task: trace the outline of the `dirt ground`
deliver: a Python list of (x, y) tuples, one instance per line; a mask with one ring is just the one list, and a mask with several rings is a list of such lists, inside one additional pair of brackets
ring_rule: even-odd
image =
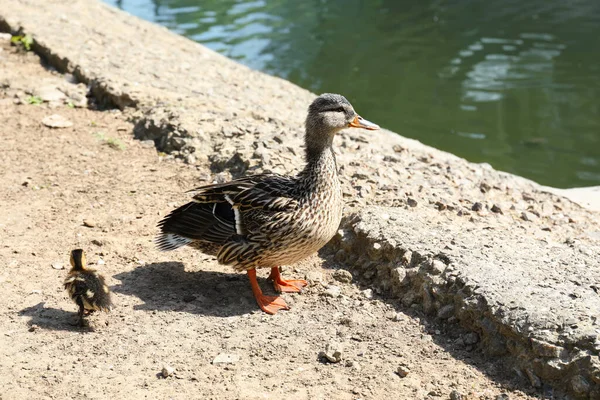
[[(262, 313), (255, 304), (247, 279), (192, 249), (160, 254), (153, 245), (157, 221), (174, 207), (189, 199), (184, 191), (212, 180), (209, 171), (183, 164), (132, 138), (132, 126), (121, 111), (98, 111), (86, 107), (85, 88), (69, 82), (67, 77), (44, 68), (36, 55), (10, 46), (6, 37), (0, 38), (0, 239), (0, 399), (50, 398), (207, 399), (381, 399), (387, 397), (402, 399), (537, 399), (535, 393), (526, 392), (529, 383), (499, 363), (485, 360), (476, 347), (465, 345), (459, 328), (450, 331), (393, 302), (369, 296), (364, 287), (336, 280), (337, 264), (319, 255), (284, 269), (284, 276), (309, 279), (309, 287), (302, 295), (284, 295), (292, 310), (272, 316)], [(73, 327), (76, 309), (61, 285), (67, 272), (69, 250), (81, 247), (87, 251), (89, 263), (102, 272), (113, 292), (115, 307), (111, 313), (92, 315), (87, 328)], [(54, 113), (72, 122), (72, 126), (60, 129), (46, 127), (41, 120)], [(318, 356), (328, 346), (341, 346), (342, 360), (337, 363), (326, 362)], [(222, 364), (213, 362), (218, 355), (229, 355), (233, 362)], [(165, 365), (174, 369), (174, 375), (164, 378), (160, 373)], [(265, 278), (260, 282), (267, 293), (272, 291)], [(329, 295), (339, 289), (343, 296), (334, 298)], [(397, 372), (399, 367), (409, 373), (403, 378)], [(47, 88), (58, 88), (63, 96)]]

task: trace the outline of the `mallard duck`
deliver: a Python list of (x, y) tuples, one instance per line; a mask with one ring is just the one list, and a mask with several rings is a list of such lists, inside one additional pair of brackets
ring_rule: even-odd
[(247, 271), (253, 293), (260, 308), (267, 313), (274, 314), (280, 309), (290, 309), (281, 297), (263, 295), (256, 278), (256, 268), (271, 268), (270, 277), (277, 292), (299, 292), (308, 283), (304, 280), (284, 280), (280, 274), (280, 266), (297, 262), (316, 252), (332, 238), (338, 229), (342, 217), (343, 199), (332, 143), (335, 135), (346, 128), (380, 129), (377, 125), (360, 117), (346, 98), (338, 94), (322, 94), (309, 105), (305, 135), (305, 151), (306, 167), (296, 176), (287, 176), (271, 173), (243, 177), (226, 183), (209, 185), (192, 190), (195, 194), (192, 201), (174, 210), (158, 223), (161, 232), (156, 241), (158, 248), (164, 251), (173, 250), (186, 245), (196, 248), (209, 255), (215, 255), (221, 264), (231, 265), (237, 271)]
[(64, 282), (64, 286), (72, 300), (79, 306), (77, 323), (80, 327), (84, 325), (84, 314), (98, 310), (109, 311), (112, 306), (110, 291), (104, 280), (103, 276), (99, 274), (94, 270), (87, 268), (86, 261), (86, 257), (84, 251), (80, 249), (71, 250), (70, 261), (72, 267), (67, 276)]

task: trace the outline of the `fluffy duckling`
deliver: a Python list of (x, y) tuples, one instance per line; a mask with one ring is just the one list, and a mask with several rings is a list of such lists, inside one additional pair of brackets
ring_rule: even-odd
[(84, 326), (84, 315), (97, 310), (110, 311), (112, 305), (109, 287), (105, 283), (104, 278), (94, 270), (87, 268), (86, 261), (86, 257), (84, 251), (80, 249), (71, 250), (70, 261), (72, 267), (67, 276), (64, 282), (64, 286), (72, 300), (79, 306), (77, 325)]

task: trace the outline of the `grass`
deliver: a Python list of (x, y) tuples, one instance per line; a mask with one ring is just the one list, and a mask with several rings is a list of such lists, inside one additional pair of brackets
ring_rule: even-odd
[(116, 150), (125, 150), (126, 146), (122, 141), (117, 138), (109, 137), (106, 136), (104, 132), (98, 132), (94, 133), (94, 135), (97, 139), (101, 141), (108, 146)]
[(15, 45), (22, 45), (25, 49), (26, 51), (30, 51), (34, 42), (33, 38), (31, 35), (27, 34), (25, 35), (16, 35), (11, 37), (11, 42)]
[(43, 100), (38, 96), (29, 96), (26, 98), (26, 102), (29, 104), (34, 105), (38, 105), (43, 103)]

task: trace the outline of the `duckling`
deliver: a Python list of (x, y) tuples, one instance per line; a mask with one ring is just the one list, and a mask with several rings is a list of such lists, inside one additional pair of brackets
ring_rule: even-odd
[(110, 311), (112, 304), (109, 287), (105, 284), (104, 277), (93, 270), (87, 268), (85, 252), (81, 249), (76, 249), (71, 251), (70, 258), (71, 268), (64, 282), (64, 286), (72, 300), (79, 306), (77, 326), (84, 326), (84, 315), (89, 314), (97, 310)]

